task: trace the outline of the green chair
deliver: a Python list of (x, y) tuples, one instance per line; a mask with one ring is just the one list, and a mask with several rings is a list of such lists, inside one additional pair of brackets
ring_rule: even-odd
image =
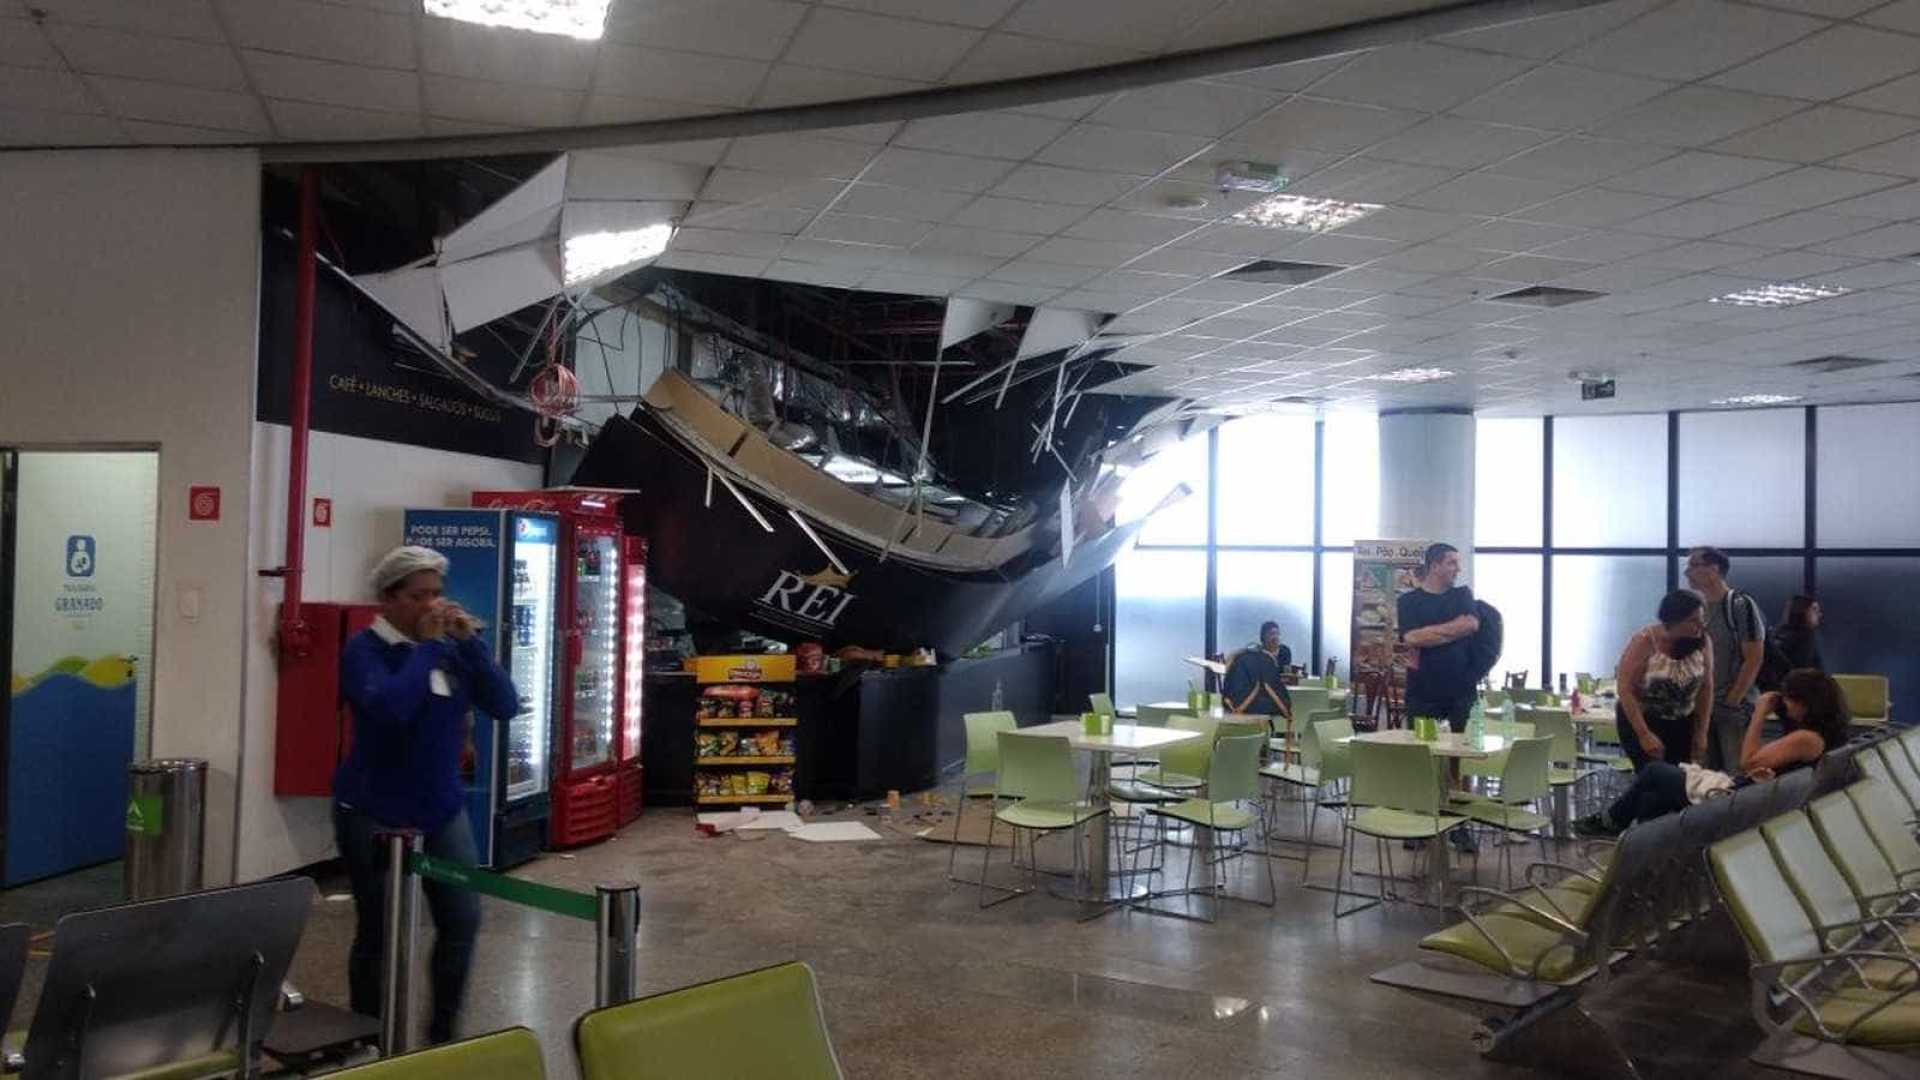
[(1910, 809), (1905, 816), (1908, 821), (1920, 815), (1920, 773), (1916, 773), (1911, 762), (1900, 748), (1885, 741), (1860, 748), (1855, 757), (1864, 773), (1888, 783), (1906, 802)]
[(998, 775), (999, 763), (998, 732), (1017, 730), (1017, 718), (1009, 711), (963, 713), (966, 741), (966, 755), (962, 772), (957, 782), (953, 838), (950, 848), (948, 880), (954, 882), (965, 881), (955, 876), (961, 821), (969, 798), (991, 798), (994, 794), (991, 782), (979, 787), (972, 786), (974, 781)]
[(1847, 787), (1844, 792), (1857, 808), (1866, 828), (1901, 883), (1920, 881), (1920, 840), (1916, 840), (1910, 821), (1911, 810), (1885, 780), (1870, 777)]
[[(1792, 889), (1819, 934), (1824, 951), (1901, 949), (1900, 927), (1886, 925), (1865, 910), (1804, 811), (1794, 810), (1768, 820), (1759, 828)], [(1904, 965), (1868, 960), (1858, 964), (1854, 973), (1867, 987), (1894, 988), (1914, 984), (1916, 972)]]
[(1139, 770), (1135, 776), (1136, 783), (1165, 791), (1193, 791), (1204, 786), (1213, 743), (1218, 733), (1219, 720), (1176, 713), (1168, 718), (1165, 726), (1170, 729), (1199, 732), (1203, 737), (1168, 745), (1160, 750), (1160, 767)]
[[(1467, 822), (1466, 817), (1444, 811), (1445, 800), (1429, 747), (1422, 743), (1398, 744), (1352, 741), (1353, 778), (1340, 858), (1335, 878), (1334, 919), (1369, 909), (1389, 899), (1385, 883), (1392, 874), (1390, 841), (1419, 840), (1434, 841)], [(1342, 894), (1366, 898), (1366, 894), (1344, 888), (1346, 869), (1352, 861), (1355, 833), (1374, 838), (1377, 863), (1385, 869), (1377, 895), (1344, 912), (1339, 907)]]
[(1296, 686), (1288, 687), (1288, 695), (1291, 701), (1291, 709), (1295, 717), (1303, 717), (1314, 713), (1326, 711), (1332, 707), (1330, 700), (1330, 691), (1322, 685), (1303, 684)]
[(1867, 674), (1834, 674), (1833, 678), (1840, 688), (1849, 713), (1851, 726), (1866, 728), (1885, 728), (1892, 718), (1888, 677), (1883, 675)]
[(1867, 1045), (1909, 1045), (1920, 1041), (1920, 1002), (1912, 987), (1895, 991), (1867, 986), (1854, 977), (1857, 964), (1882, 961), (1920, 973), (1920, 961), (1897, 953), (1830, 950), (1801, 902), (1762, 830), (1748, 830), (1711, 845), (1707, 859), (1716, 886), (1753, 959), (1749, 974), (1755, 985), (1751, 999), (1755, 1019), (1769, 1035), (1790, 1031), (1825, 1041)]
[(802, 962), (789, 962), (588, 1012), (574, 1024), (574, 1040), (583, 1080), (755, 1080), (776, 1076), (788, 1080), (838, 1080), (843, 1075), (830, 1039), (812, 968)]
[[(1079, 879), (1084, 856), (1078, 838), (1079, 826), (1108, 812), (1106, 807), (1095, 807), (1084, 801), (1068, 740), (1062, 736), (1031, 735), (1002, 730), (996, 735), (1001, 763), (995, 786), (996, 809), (990, 819), (980, 881), (979, 907), (984, 908), (1032, 891), (1037, 883), (1037, 853), (1032, 846), (1040, 835), (1063, 830), (1073, 831), (1075, 880)], [(1016, 850), (1021, 833), (1029, 834), (1028, 888), (992, 886), (988, 883), (994, 824), (998, 823), (1014, 828)], [(989, 887), (1006, 894), (989, 903), (986, 896)], [(1015, 800), (1010, 805), (997, 806), (1003, 800)]]
[[(1504, 764), (1499, 772), (1499, 791), (1495, 796), (1477, 798), (1458, 808), (1475, 822), (1509, 834), (1537, 834), (1543, 863), (1547, 858), (1545, 830), (1552, 825), (1551, 819), (1528, 808), (1549, 797), (1552, 738), (1542, 737), (1518, 737), (1506, 748)], [(1501, 843), (1502, 882), (1512, 887), (1511, 844)]]
[(1115, 715), (1116, 711), (1110, 695), (1101, 691), (1089, 694), (1090, 710), (1101, 715)]
[(328, 1075), (346, 1080), (540, 1080), (545, 1074), (541, 1049), (535, 1034), (525, 1027), (516, 1027), (333, 1072)]
[(1869, 831), (1856, 805), (1845, 791), (1837, 791), (1823, 796), (1808, 805), (1807, 814), (1832, 860), (1863, 911), (1871, 916), (1890, 916), (1920, 898), (1920, 876), (1911, 876), (1904, 883)]
[(1528, 711), (1527, 717), (1534, 726), (1535, 735), (1552, 739), (1550, 782), (1553, 788), (1555, 830), (1572, 818), (1569, 803), (1581, 783), (1593, 775), (1593, 771), (1579, 768), (1578, 738), (1569, 709), (1537, 706)]
[[(1250, 731), (1217, 738), (1210, 753), (1206, 786), (1201, 796), (1175, 803), (1151, 806), (1148, 813), (1202, 829), (1207, 840), (1189, 860), (1181, 894), (1193, 895), (1191, 878), (1196, 862), (1205, 864), (1211, 879), (1203, 891), (1215, 898), (1203, 921), (1217, 921), (1219, 899), (1226, 896), (1225, 868), (1229, 861), (1249, 852), (1245, 833), (1256, 828), (1264, 832), (1266, 813), (1259, 782), (1260, 752), (1267, 736), (1262, 731)], [(1272, 908), (1278, 899), (1270, 859), (1262, 858), (1269, 884), (1269, 900), (1257, 902)], [(1151, 907), (1160, 913), (1188, 917), (1187, 913)], [(1225, 838), (1238, 836), (1237, 842)]]

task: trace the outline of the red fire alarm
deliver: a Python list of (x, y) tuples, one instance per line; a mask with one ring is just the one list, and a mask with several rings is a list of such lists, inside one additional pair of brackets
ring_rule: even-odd
[(313, 500), (312, 517), (312, 526), (320, 528), (330, 528), (332, 515), (331, 498), (317, 497)]
[(213, 485), (192, 485), (189, 489), (189, 521), (217, 522), (220, 518), (221, 498), (221, 488)]

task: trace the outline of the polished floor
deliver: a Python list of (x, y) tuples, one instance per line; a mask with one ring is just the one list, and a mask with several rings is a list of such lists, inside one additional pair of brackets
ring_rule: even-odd
[[(1275, 861), (1281, 884), (1276, 908), (1229, 903), (1216, 926), (1128, 911), (1077, 923), (1074, 903), (1042, 893), (977, 911), (974, 890), (945, 880), (949, 847), (914, 838), (915, 831), (947, 819), (944, 809), (910, 806), (894, 818), (843, 808), (883, 834), (875, 841), (818, 845), (767, 832), (701, 838), (687, 810), (656, 810), (606, 843), (568, 855), (547, 855), (519, 872), (531, 879), (583, 889), (602, 879), (633, 878), (643, 883), (641, 992), (653, 992), (796, 958), (818, 972), (834, 1042), (849, 1077), (1312, 1077), (1316, 1078), (1523, 1077), (1542, 1074), (1481, 1061), (1469, 1041), (1475, 1017), (1367, 980), (1367, 975), (1409, 957), (1419, 936), (1445, 923), (1445, 914), (1402, 904), (1331, 922), (1331, 894), (1301, 887), (1298, 861)], [(1724, 949), (1710, 960), (1646, 962), (1590, 996), (1594, 1014), (1621, 1037), (1647, 1078), (1759, 1076), (1745, 1058), (1761, 1036), (1746, 1014), (1744, 958)], [(592, 1001), (593, 927), (489, 900), (465, 1027), (472, 1032), (523, 1023), (540, 1034), (553, 1077), (574, 1077), (569, 1025)], [(325, 881), (292, 975), (310, 997), (343, 1002), (352, 902)], [(0, 920), (47, 914), (49, 883), (0, 895)], [(68, 898), (118, 881), (104, 869), (64, 886)], [(1331, 881), (1333, 852), (1315, 851), (1313, 879)], [(19, 1016), (30, 1007), (45, 960), (35, 959)], [(981, 848), (961, 848), (963, 873), (977, 873)], [(1041, 844), (1042, 863), (1064, 861), (1069, 849)], [(1497, 861), (1483, 856), (1477, 873), (1490, 884)], [(1005, 849), (995, 852), (995, 872), (1006, 874)], [(1324, 814), (1321, 835), (1335, 837)]]

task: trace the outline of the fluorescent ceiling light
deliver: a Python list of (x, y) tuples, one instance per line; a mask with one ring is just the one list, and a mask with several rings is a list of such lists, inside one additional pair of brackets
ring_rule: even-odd
[(1738, 291), (1714, 298), (1710, 302), (1746, 307), (1780, 308), (1846, 295), (1850, 290), (1843, 287), (1829, 285), (1776, 283)]
[(1382, 208), (1379, 204), (1354, 203), (1282, 193), (1270, 196), (1235, 214), (1228, 221), (1240, 224), (1318, 233), (1341, 227), (1365, 217)]
[(674, 232), (672, 224), (660, 223), (632, 230), (585, 233), (566, 239), (563, 248), (564, 284), (571, 287), (601, 276), (610, 272), (655, 258), (664, 252)]
[(1422, 383), (1443, 380), (1453, 377), (1456, 373), (1450, 370), (1435, 368), (1411, 367), (1369, 376), (1370, 380), (1399, 383)]
[(1802, 400), (1802, 395), (1787, 395), (1763, 393), (1757, 393), (1712, 400), (1711, 404), (1725, 406), (1764, 406), (1784, 404)]
[(568, 36), (583, 40), (598, 40), (603, 36), (610, 0), (424, 0), (425, 14), (489, 26)]

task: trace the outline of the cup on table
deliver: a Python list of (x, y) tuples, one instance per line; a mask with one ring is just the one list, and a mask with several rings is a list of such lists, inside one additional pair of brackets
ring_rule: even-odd
[(1089, 711), (1082, 714), (1083, 732), (1089, 735), (1098, 735), (1103, 734), (1103, 726), (1101, 714)]

